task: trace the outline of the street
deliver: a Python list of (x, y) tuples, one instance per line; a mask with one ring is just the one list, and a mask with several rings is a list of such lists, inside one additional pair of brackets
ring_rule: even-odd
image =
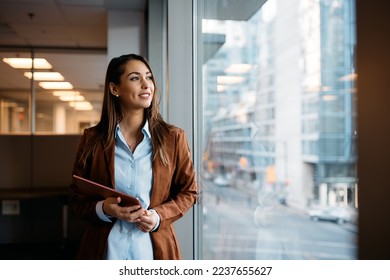
[(281, 260), (291, 259), (300, 260), (352, 260), (357, 258), (357, 225), (348, 224), (340, 225), (336, 223), (321, 221), (317, 222), (310, 220), (306, 213), (281, 204), (271, 195), (261, 201), (260, 206), (257, 198), (252, 197), (244, 192), (232, 187), (220, 187), (206, 180), (204, 184), (203, 199), (204, 212), (203, 221), (203, 259), (258, 259)]

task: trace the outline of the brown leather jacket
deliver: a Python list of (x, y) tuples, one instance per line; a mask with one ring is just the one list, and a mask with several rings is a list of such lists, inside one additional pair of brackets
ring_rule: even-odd
[[(173, 226), (174, 222), (180, 218), (196, 203), (198, 192), (192, 160), (184, 129), (174, 128), (166, 140), (169, 165), (165, 167), (158, 157), (153, 162), (153, 184), (151, 194), (150, 208), (156, 209), (160, 217), (160, 225), (157, 231), (150, 233), (154, 250), (154, 259), (169, 260), (181, 259), (180, 250)], [(70, 205), (77, 215), (88, 221), (87, 227), (80, 244), (78, 259), (103, 259), (105, 255), (108, 236), (113, 224), (101, 221), (95, 212), (96, 199), (87, 199), (73, 192)], [(80, 140), (79, 146), (74, 165), (73, 174), (80, 176), (110, 187), (115, 186), (114, 169), (114, 146), (107, 150), (104, 143), (100, 143), (93, 157), (88, 160), (87, 167), (83, 168), (77, 164), (81, 150), (87, 139), (95, 134), (96, 130), (92, 127), (86, 130)], [(73, 191), (73, 183), (70, 187)]]

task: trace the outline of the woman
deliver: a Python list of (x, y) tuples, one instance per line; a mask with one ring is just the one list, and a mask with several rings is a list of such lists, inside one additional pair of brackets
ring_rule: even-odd
[(181, 217), (197, 202), (197, 185), (189, 147), (183, 130), (165, 122), (159, 112), (156, 86), (152, 71), (146, 59), (133, 53), (112, 59), (107, 69), (101, 118), (97, 125), (85, 130), (80, 142), (74, 165), (74, 174), (138, 197), (143, 206), (120, 206), (120, 197), (110, 197), (103, 200), (79, 195), (72, 184), (73, 191), (71, 201), (75, 213), (88, 221), (86, 230), (81, 241), (78, 258), (83, 259), (181, 259), (181, 254), (172, 224)]

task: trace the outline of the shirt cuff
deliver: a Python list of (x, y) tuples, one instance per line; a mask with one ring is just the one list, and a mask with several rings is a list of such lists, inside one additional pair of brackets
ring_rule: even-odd
[(107, 216), (104, 212), (103, 209), (103, 205), (104, 201), (103, 200), (98, 202), (97, 203), (95, 209), (96, 209), (96, 213), (101, 220), (107, 222), (113, 222), (108, 218), (111, 216)]
[(157, 221), (156, 225), (154, 227), (151, 231), (152, 232), (157, 230), (160, 224), (160, 217), (156, 210), (152, 209), (149, 209), (149, 211), (156, 213), (158, 218)]

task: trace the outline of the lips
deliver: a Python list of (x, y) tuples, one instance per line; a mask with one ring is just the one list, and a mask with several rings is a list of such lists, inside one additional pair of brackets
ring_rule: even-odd
[(139, 95), (140, 97), (145, 98), (151, 97), (149, 96), (152, 94), (148, 93), (143, 93)]

